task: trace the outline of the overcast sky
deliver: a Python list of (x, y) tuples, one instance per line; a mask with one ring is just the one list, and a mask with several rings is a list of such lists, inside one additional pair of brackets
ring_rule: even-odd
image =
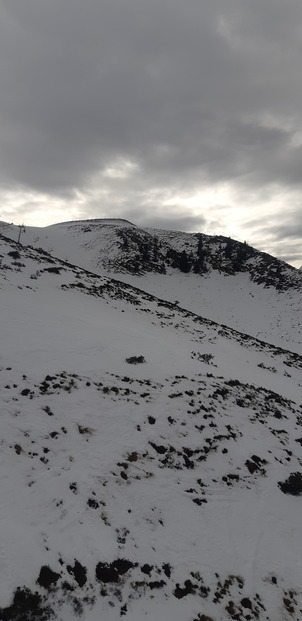
[(231, 236), (284, 259), (299, 267), (302, 262), (302, 0), (64, 0), (0, 0), (0, 220), (40, 226), (64, 220), (120, 216), (140, 225)]

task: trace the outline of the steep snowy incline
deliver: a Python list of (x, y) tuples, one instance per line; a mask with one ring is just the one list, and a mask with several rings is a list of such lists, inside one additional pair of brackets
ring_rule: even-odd
[(244, 273), (228, 276), (218, 273), (201, 279), (199, 275), (191, 274), (176, 274), (172, 272), (164, 276), (155, 274), (150, 274), (141, 276), (120, 274), (118, 276), (121, 280), (147, 291), (152, 294), (165, 299), (173, 303), (177, 301), (180, 306), (203, 316), (279, 346), (287, 348), (300, 354), (302, 353), (302, 292), (298, 291), (276, 292), (275, 288), (269, 288), (250, 282), (248, 275)]
[(213, 322), (121, 282), (91, 273), (29, 248), (1, 239), (0, 300), (1, 323), (0, 378), (1, 397), (0, 618), (6, 621), (43, 620), (70, 621), (77, 617), (90, 621), (142, 620), (191, 621), (300, 620), (302, 612), (302, 530), (300, 517), (302, 486), (302, 407), (301, 357)]
[[(42, 229), (27, 226), (21, 237), (22, 242), (49, 251), (54, 255), (99, 274), (112, 274), (122, 280), (172, 302), (178, 299), (180, 306), (246, 333), (302, 354), (302, 326), (301, 317), (302, 295), (302, 273), (270, 256), (228, 238), (150, 229), (144, 230), (122, 220), (111, 219), (63, 223)], [(2, 229), (8, 237), (17, 239), (19, 228), (2, 223)]]

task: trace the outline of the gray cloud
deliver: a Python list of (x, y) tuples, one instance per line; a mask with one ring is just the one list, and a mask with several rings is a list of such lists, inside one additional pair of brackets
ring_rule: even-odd
[[(144, 227), (166, 229), (164, 230), (194, 231), (202, 231), (207, 219), (201, 215), (194, 216), (184, 212), (183, 207), (175, 205), (172, 210), (164, 209), (158, 210), (157, 205), (149, 206), (143, 212), (140, 207), (136, 209), (125, 206), (123, 210), (123, 217), (124, 217), (131, 222)], [(111, 209), (106, 214), (108, 218), (110, 216), (121, 217), (120, 208)], [(93, 213), (93, 217), (97, 217), (98, 210)]]
[[(26, 0), (4, 0), (0, 28), (0, 180), (5, 188), (25, 188), (72, 200), (76, 189), (87, 193), (98, 178), (98, 187), (109, 187), (113, 211), (115, 202), (120, 208), (127, 209), (122, 193), (127, 192), (129, 205), (135, 197), (135, 218), (145, 223), (150, 221), (146, 208), (145, 195), (156, 189), (173, 193), (196, 191), (211, 184), (232, 183), (243, 194), (268, 192), (276, 185), (285, 191), (300, 191), (302, 159), (301, 107), (302, 87), (300, 72), (302, 4), (295, 0), (240, 0), (202, 0), (185, 3), (181, 0), (88, 0), (84, 4), (78, 0)], [(102, 177), (101, 173), (122, 159), (136, 163), (138, 168), (128, 183)], [(173, 210), (174, 225), (194, 226), (194, 217), (182, 212)], [(155, 216), (154, 221), (163, 222), (165, 218)]]
[(297, 225), (293, 224), (293, 223), (289, 225), (285, 224), (273, 227), (272, 231), (274, 235), (277, 240), (286, 239), (298, 239), (302, 237), (302, 217), (300, 213), (300, 219)]

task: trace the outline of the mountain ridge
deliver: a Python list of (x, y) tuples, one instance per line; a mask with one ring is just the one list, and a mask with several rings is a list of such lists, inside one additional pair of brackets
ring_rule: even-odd
[[(178, 301), (182, 307), (265, 341), (273, 342), (283, 347), (301, 351), (302, 339), (302, 328), (300, 319), (301, 305), (302, 275), (300, 271), (244, 244), (220, 237), (214, 237), (170, 231), (141, 230), (137, 227), (130, 227), (120, 220), (118, 226), (112, 220), (105, 220), (100, 223), (61, 223), (44, 229), (28, 228), (21, 236), (22, 243), (46, 250), (52, 254), (95, 273), (112, 276), (136, 286), (170, 302)], [(203, 265), (207, 265), (207, 270), (194, 274), (193, 263), (200, 267), (200, 239), (202, 243), (205, 258)], [(232, 266), (237, 260), (237, 253), (252, 253), (252, 257), (242, 260), (239, 270), (235, 271)], [(18, 228), (10, 226), (8, 233), (18, 239)], [(226, 256), (228, 244), (233, 245), (232, 260)], [(191, 264), (190, 271), (186, 271), (189, 261)], [(262, 322), (258, 321), (258, 315), (262, 315)]]
[[(225, 276), (215, 270), (206, 279), (190, 273), (127, 275), (132, 284), (104, 271), (99, 274), (57, 257), (42, 247), (23, 246), (0, 234), (0, 258), (1, 348), (0, 352), (1, 466), (0, 617), (4, 621), (71, 621), (77, 618), (87, 621), (145, 620), (190, 621), (299, 621), (302, 613), (301, 569), (302, 419), (301, 354), (276, 344), (273, 329), (266, 330), (272, 337), (271, 344), (216, 321), (151, 292), (173, 279), (168, 295), (183, 291), (182, 299), (194, 292), (192, 282), (212, 283), (211, 314), (220, 299), (226, 315), (225, 289), (217, 290), (221, 282), (247, 283), (247, 275)], [(286, 294), (254, 283), (250, 291), (279, 305), (280, 316), (292, 306), (285, 306)], [(291, 342), (299, 350), (299, 332), (292, 313), (288, 330)], [(255, 300), (255, 332), (259, 332), (264, 319)], [(299, 303), (299, 289), (293, 289), (289, 301)], [(85, 259), (92, 261), (89, 247)]]
[[(251, 278), (260, 284), (267, 286), (275, 286), (280, 291), (287, 285), (296, 286), (295, 277), (300, 286), (299, 270), (283, 261), (250, 246), (245, 242), (240, 242), (228, 237), (220, 235), (212, 236), (201, 233), (184, 233), (180, 231), (165, 231), (160, 229), (140, 228), (124, 219), (107, 218), (101, 219), (67, 221), (47, 226), (43, 229), (36, 227), (27, 227), (40, 234), (53, 229), (67, 229), (70, 233), (75, 228), (78, 236), (80, 229), (84, 237), (91, 232), (99, 232), (110, 228), (114, 233), (116, 245), (120, 251), (117, 264), (113, 258), (108, 258), (107, 269), (120, 272), (124, 270), (135, 273), (155, 270), (162, 274), (169, 267), (187, 273), (192, 272), (202, 275), (206, 274), (211, 270), (216, 270), (231, 276), (238, 271), (248, 271), (252, 266), (251, 259), (258, 258), (257, 270), (251, 270)], [(19, 228), (2, 222), (1, 226), (12, 231)], [(284, 277), (284, 270), (288, 271), (293, 277), (291, 283), (288, 277)], [(96, 243), (100, 245), (100, 240), (96, 238)], [(153, 253), (153, 261), (149, 258)], [(93, 239), (87, 242), (92, 244)], [(103, 250), (107, 253), (108, 247)]]
[[(115, 278), (109, 277), (102, 277), (98, 274), (72, 264), (64, 260), (60, 259), (41, 249), (37, 250), (32, 247), (25, 247), (0, 234), (1, 239), (15, 249), (10, 251), (11, 256), (18, 261), (23, 257), (20, 251), (24, 253), (23, 258), (29, 252), (28, 256), (31, 258), (36, 257), (39, 263), (44, 263), (48, 266), (50, 262), (53, 267), (45, 267), (43, 271), (54, 274), (60, 274), (60, 270), (67, 268), (73, 272), (76, 270), (78, 280), (72, 283), (61, 285), (62, 290), (75, 289), (85, 294), (112, 300), (126, 300), (135, 307), (142, 305), (142, 301), (153, 302), (159, 307), (169, 310), (174, 318), (175, 313), (187, 317), (191, 317), (195, 323), (200, 323), (209, 326), (218, 331), (219, 330), (225, 332), (229, 338), (235, 339), (240, 338), (247, 342), (254, 343), (256, 348), (261, 349), (267, 347), (272, 350), (277, 354), (282, 353), (287, 354), (292, 361), (300, 360), (302, 365), (302, 356), (285, 348), (279, 347), (271, 343), (263, 341), (250, 335), (197, 314), (186, 308), (180, 307), (178, 302), (174, 303), (158, 297), (140, 288)], [(90, 277), (90, 282), (87, 287), (83, 283), (83, 276)], [(31, 276), (36, 281), (39, 277), (39, 270)], [(102, 284), (94, 283), (99, 279)], [(287, 366), (293, 366), (290, 361)], [(32, 249), (35, 255), (30, 254)], [(21, 263), (18, 267), (20, 271)], [(161, 316), (160, 310), (158, 315)]]

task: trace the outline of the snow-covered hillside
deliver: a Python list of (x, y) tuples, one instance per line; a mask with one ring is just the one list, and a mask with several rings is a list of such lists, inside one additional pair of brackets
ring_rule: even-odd
[[(131, 621), (155, 621), (300, 620), (302, 613), (302, 528), (301, 524), (302, 464), (302, 358), (291, 347), (287, 350), (214, 322), (209, 314), (181, 308), (179, 290), (176, 304), (152, 295), (155, 279), (144, 289), (72, 265), (69, 250), (91, 260), (91, 255), (63, 231), (61, 249), (66, 248), (66, 263), (45, 252), (44, 239), (38, 252), (1, 237), (0, 301), (1, 319), (0, 379), (1, 391), (0, 618), (6, 621), (55, 620), (115, 621), (121, 617)], [(52, 255), (59, 249), (51, 242)], [(290, 331), (293, 345), (295, 326)]]
[[(46, 250), (52, 254), (98, 274), (109, 274), (170, 302), (178, 301), (181, 306), (203, 316), (274, 344), (302, 353), (302, 324), (301, 320), (302, 276), (300, 271), (266, 254), (228, 238), (150, 229), (141, 229), (124, 220), (102, 220), (67, 222), (43, 228), (27, 227), (21, 235), (22, 243)], [(17, 241), (20, 228), (0, 222), (0, 231)]]

